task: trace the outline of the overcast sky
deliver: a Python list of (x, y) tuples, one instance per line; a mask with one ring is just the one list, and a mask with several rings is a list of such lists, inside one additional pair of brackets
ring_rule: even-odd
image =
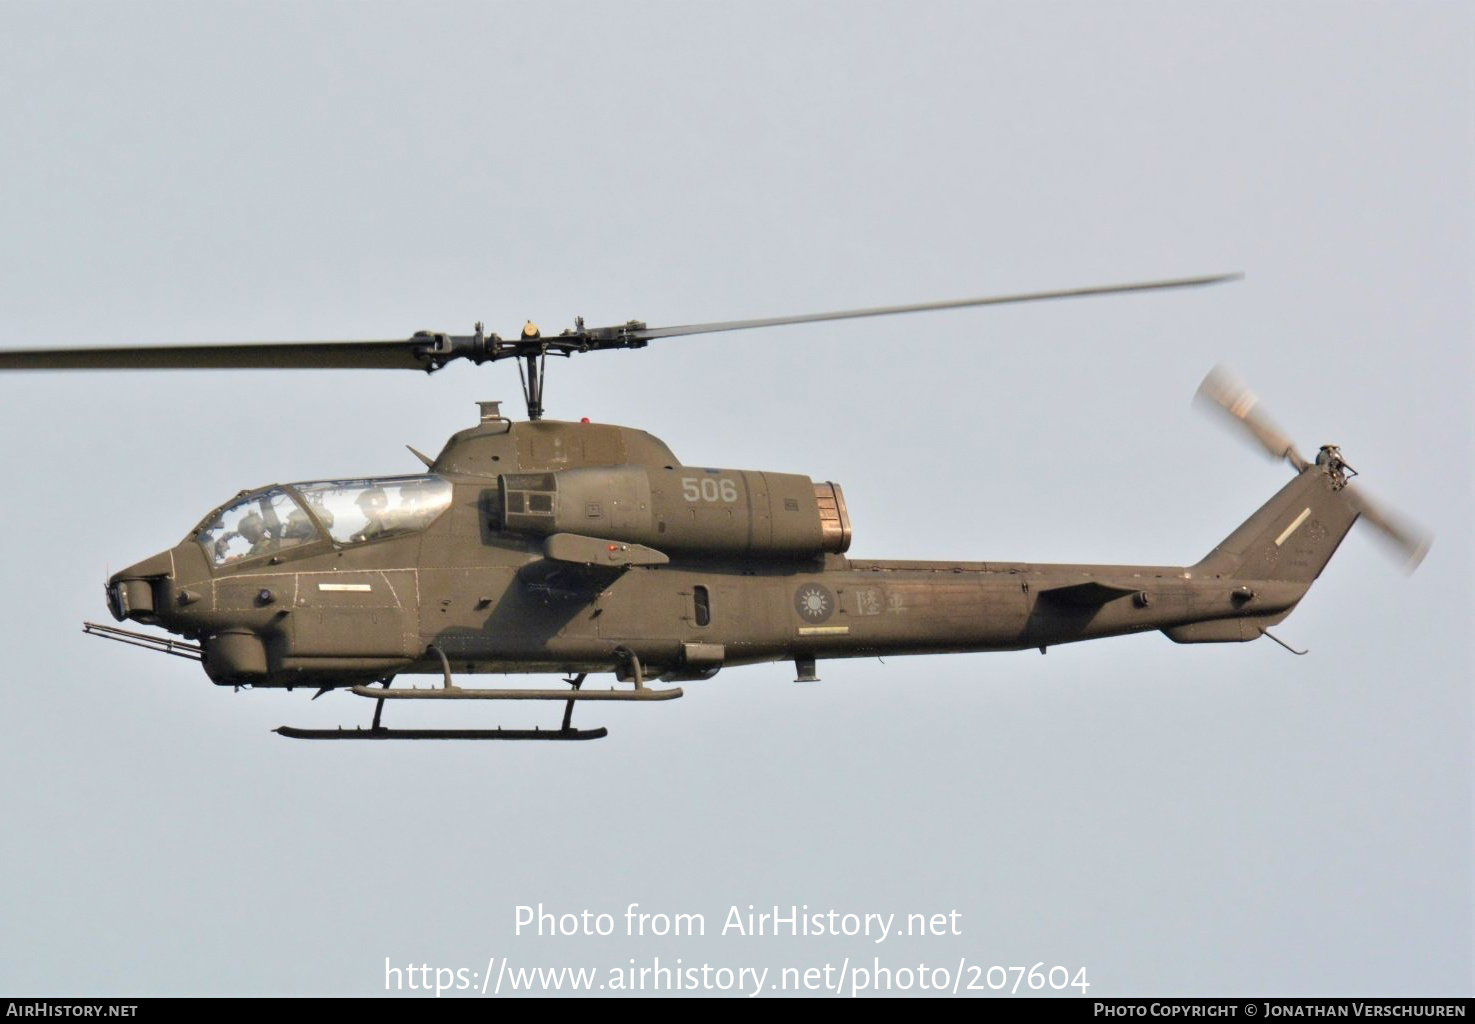
[[(804, 473), (845, 486), (859, 557), (1192, 563), (1246, 517), (1287, 475), (1189, 407), (1198, 380), (1220, 360), (1248, 379), (1303, 449), (1339, 442), (1366, 486), (1436, 532), (1433, 554), (1406, 580), (1359, 527), (1279, 634), (1312, 654), (1300, 659), (1269, 643), (1180, 647), (1156, 634), (1022, 653), (824, 663), (820, 685), (794, 686), (791, 664), (727, 671), (671, 705), (580, 709), (609, 739), (569, 745), (297, 744), (267, 730), (365, 721), (361, 700), (214, 688), (194, 664), (83, 637), (81, 620), (105, 618), (104, 575), (176, 542), (207, 510), (240, 489), (274, 481), (406, 472), (476, 416), (475, 400), (518, 396), (512, 368), (458, 366), (441, 373), (66, 375), (0, 378), (0, 462), (8, 488), (0, 617), (8, 641), (0, 787), (0, 992), (46, 994), (373, 994), (384, 990), (384, 959), (481, 970), (490, 956), (524, 967), (669, 962), (804, 968), (843, 961), (1085, 967), (1091, 994), (1468, 994), (1472, 987), (1472, 337), (1475, 14), (1461, 3), (46, 4), (0, 0), (0, 322), (6, 347), (401, 337), (417, 329), (517, 331), (523, 321), (672, 324), (1227, 271), (1247, 280), (1210, 289), (675, 339), (553, 366), (548, 413), (650, 429), (688, 463)], [(729, 906), (959, 915), (962, 935), (891, 940), (717, 936)], [(704, 913), (702, 939), (515, 936), (514, 908), (540, 902), (557, 911)], [(495, 724), (496, 708), (459, 708), (393, 712), (401, 722)], [(542, 724), (538, 710), (516, 707), (504, 724)]]

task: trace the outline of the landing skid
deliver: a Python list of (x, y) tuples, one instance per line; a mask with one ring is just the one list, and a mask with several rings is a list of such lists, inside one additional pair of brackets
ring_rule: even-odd
[(593, 740), (607, 736), (607, 729), (603, 727), (591, 729), (448, 729), (392, 729), (383, 727), (320, 729), (305, 729), (288, 726), (282, 726), (273, 731), (288, 738), (310, 740), (534, 740), (567, 741)]
[[(583, 701), (664, 701), (682, 697), (681, 688), (654, 690), (645, 685), (642, 665), (632, 650), (620, 649), (615, 654), (624, 664), (634, 682), (634, 690), (581, 690), (587, 673), (566, 680), (571, 690), (476, 690), (457, 687), (452, 681), (449, 660), (441, 650), (432, 647), (443, 665), (443, 686), (438, 688), (389, 690), (392, 678), (382, 679), (380, 688), (358, 685), (349, 688), (353, 694), (375, 700), (372, 722), (368, 728), (307, 729), (288, 726), (279, 727), (274, 732), (288, 738), (310, 740), (531, 740), (568, 741), (600, 739), (608, 735), (606, 728), (576, 729), (571, 726), (571, 716), (576, 703)], [(380, 724), (386, 699), (409, 700), (506, 700), (563, 701), (565, 706), (561, 727), (557, 729), (389, 729)]]

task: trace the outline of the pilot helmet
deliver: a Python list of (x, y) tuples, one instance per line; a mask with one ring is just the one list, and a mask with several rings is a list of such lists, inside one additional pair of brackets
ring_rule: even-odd
[(242, 518), (238, 524), (237, 531), (242, 537), (253, 543), (263, 538), (266, 533), (265, 521), (261, 515), (253, 511)]
[(383, 511), (388, 505), (388, 498), (384, 490), (376, 485), (365, 489), (355, 500), (359, 508), (367, 513), (371, 511)]

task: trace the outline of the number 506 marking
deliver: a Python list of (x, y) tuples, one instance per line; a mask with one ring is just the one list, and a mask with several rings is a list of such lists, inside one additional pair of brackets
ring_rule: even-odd
[(719, 502), (732, 503), (738, 500), (737, 486), (733, 480), (712, 477), (696, 478), (682, 477), (683, 498), (688, 502)]

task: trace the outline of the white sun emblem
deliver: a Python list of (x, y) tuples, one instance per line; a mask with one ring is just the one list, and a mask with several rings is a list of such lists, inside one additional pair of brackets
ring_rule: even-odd
[(824, 621), (832, 612), (832, 597), (824, 587), (817, 585), (803, 587), (796, 595), (795, 608), (803, 619), (813, 622)]

